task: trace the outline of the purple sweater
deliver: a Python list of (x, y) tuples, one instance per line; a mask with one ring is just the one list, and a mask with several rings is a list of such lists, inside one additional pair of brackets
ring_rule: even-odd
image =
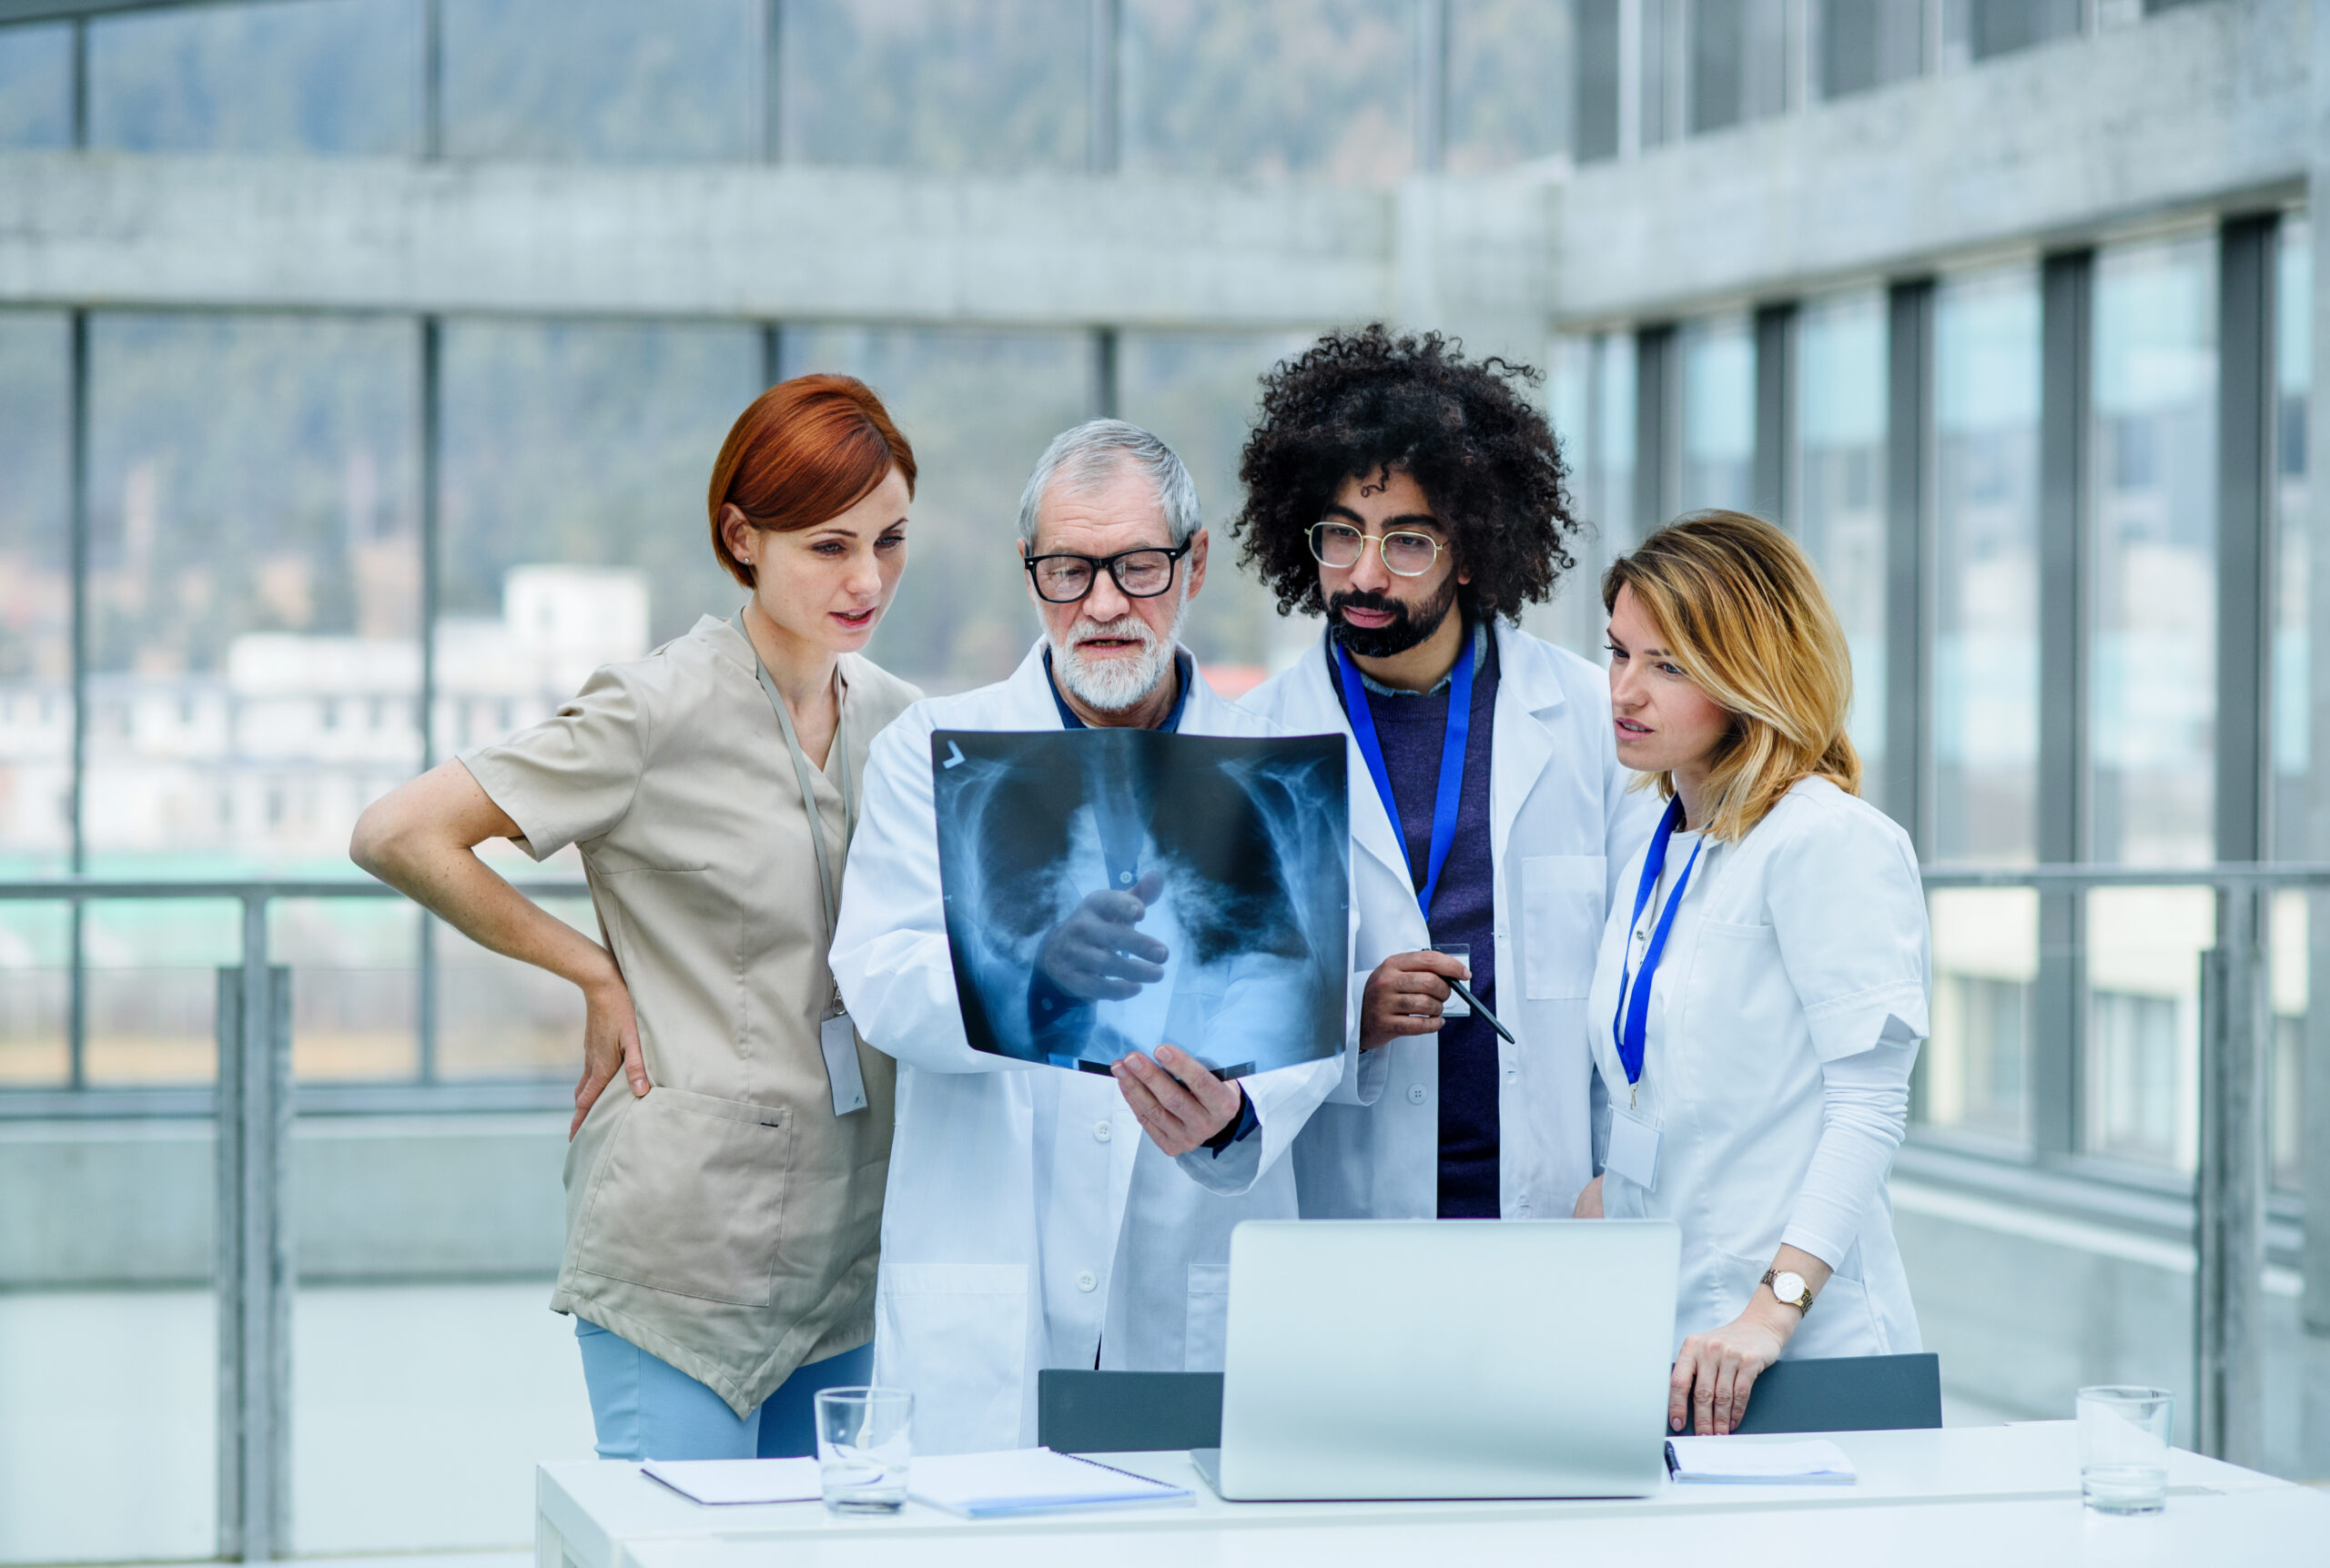
[[(1496, 1010), (1490, 798), (1493, 718), (1497, 682), (1495, 638), (1478, 637), (1469, 735), (1455, 835), (1427, 918), (1433, 943), (1470, 945), (1471, 987), (1491, 1011)], [(1438, 1213), (1441, 1218), (1500, 1218), (1498, 1039), (1485, 1021), (1477, 1017), (1445, 1019), (1439, 1034), (1439, 1141)], [(1387, 694), (1371, 689), (1367, 699), (1391, 783), (1414, 885), (1420, 891), (1428, 869), (1431, 828), (1448, 713), (1449, 688), (1429, 694)]]

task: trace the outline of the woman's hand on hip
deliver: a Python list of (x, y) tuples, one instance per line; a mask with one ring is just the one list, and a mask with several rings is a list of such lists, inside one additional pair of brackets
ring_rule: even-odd
[(1603, 1178), (1597, 1174), (1581, 1191), (1574, 1205), (1573, 1219), (1598, 1219), (1606, 1217), (1603, 1203)]
[(605, 981), (584, 987), (586, 1008), (583, 1070), (575, 1092), (575, 1114), (570, 1128), (570, 1139), (574, 1136), (598, 1098), (620, 1070), (625, 1075), (634, 1098), (645, 1097), (651, 1087), (644, 1067), (632, 1001), (620, 976), (613, 973)]
[(1679, 1432), (1688, 1429), (1701, 1435), (1727, 1435), (1745, 1416), (1750, 1390), (1758, 1375), (1778, 1360), (1801, 1315), (1794, 1308), (1769, 1300), (1762, 1291), (1734, 1321), (1706, 1333), (1692, 1335), (1685, 1340), (1670, 1375), (1669, 1430)]

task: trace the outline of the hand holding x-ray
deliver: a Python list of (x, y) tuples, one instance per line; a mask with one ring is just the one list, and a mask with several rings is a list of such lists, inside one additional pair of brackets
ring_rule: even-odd
[(1170, 954), (1167, 945), (1136, 929), (1164, 885), (1161, 874), (1151, 870), (1128, 891), (1104, 889), (1086, 896), (1047, 937), (1038, 955), (1038, 966), (1053, 986), (1070, 996), (1086, 1000), (1122, 1000), (1137, 996), (1143, 987), (1162, 978)]

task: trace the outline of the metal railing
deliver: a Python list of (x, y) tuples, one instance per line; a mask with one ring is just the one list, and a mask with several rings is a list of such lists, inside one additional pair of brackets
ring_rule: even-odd
[[(217, 1087), (151, 1090), (118, 1087), (0, 1090), (0, 1116), (188, 1114), (217, 1117), (218, 1280), (221, 1388), (218, 1419), (220, 1555), (260, 1561), (288, 1549), (290, 1253), (285, 1181), (293, 1115), (315, 1109), (417, 1110), (501, 1105), (471, 1085), (295, 1086), (291, 1069), (291, 970), (270, 961), (268, 912), (279, 900), (398, 898), (393, 888), (359, 879), (196, 880), (76, 878), (0, 882), (0, 902), (69, 903), (77, 926), (88, 903), (111, 900), (222, 900), (239, 906), (239, 964), (218, 971)], [(2235, 865), (2156, 868), (2050, 865), (2012, 867), (1930, 865), (1922, 874), (1929, 891), (2023, 888), (2060, 895), (2112, 887), (2206, 887), (2218, 896), (2215, 945), (2202, 955), (2200, 1160), (2191, 1192), (2191, 1232), (2196, 1251), (2194, 1358), (2199, 1447), (2241, 1462), (2257, 1460), (2264, 1367), (2261, 1285), (2267, 1200), (2264, 1105), (2270, 1005), (2261, 895), (2278, 889), (2330, 889), (2330, 864)], [(587, 896), (583, 883), (545, 880), (517, 885), (532, 897)], [(546, 1107), (567, 1103), (562, 1082), (505, 1086)], [(76, 942), (72, 983), (75, 1028), (85, 1019), (85, 971)], [(2024, 1163), (2078, 1168), (2077, 1180), (2099, 1181), (2092, 1162), (2031, 1157)], [(2179, 1188), (2172, 1178), (2143, 1183), (2154, 1201)]]
[[(239, 964), (217, 972), (215, 1087), (159, 1090), (87, 1087), (76, 1070), (76, 1087), (59, 1090), (0, 1089), (0, 1112), (39, 1115), (193, 1115), (216, 1118), (216, 1280), (219, 1352), (218, 1423), (218, 1556), (267, 1562), (289, 1550), (290, 1304), (294, 1283), (287, 1183), (294, 1112), (309, 1108), (292, 1083), (292, 970), (269, 962), (268, 910), (279, 899), (400, 898), (384, 884), (358, 880), (188, 881), (74, 878), (0, 882), (0, 902), (67, 903), (75, 918), (70, 1008), (76, 1062), (86, 1018), (86, 970), (78, 936), (86, 904), (102, 900), (220, 900), (239, 905)], [(415, 1086), (399, 1100), (365, 1104), (362, 1088), (333, 1108), (409, 1109), (478, 1107), (475, 1086)], [(582, 883), (541, 881), (516, 884), (532, 897), (586, 895)], [(527, 1103), (567, 1104), (562, 1085), (501, 1085), (524, 1091)]]
[[(2061, 897), (2107, 888), (2202, 888), (2217, 895), (2214, 944), (2200, 955), (2198, 1151), (2192, 1189), (2192, 1237), (2195, 1256), (2193, 1314), (2196, 1447), (2248, 1466), (2262, 1462), (2264, 1371), (2264, 1281), (2270, 1175), (2265, 1111), (2272, 1033), (2271, 956), (2263, 902), (2274, 891), (2330, 889), (2330, 863), (2235, 863), (2182, 867), (2037, 865), (2021, 867), (1928, 866), (1921, 872), (1927, 890), (2027, 889)], [(2319, 1294), (2326, 1284), (2308, 1268), (2307, 1291)], [(2059, 1042), (2076, 1066), (2079, 1041)]]

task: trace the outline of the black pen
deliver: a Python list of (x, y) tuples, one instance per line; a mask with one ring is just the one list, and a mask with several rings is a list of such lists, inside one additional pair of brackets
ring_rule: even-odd
[(1486, 1008), (1462, 980), (1448, 976), (1448, 982), (1457, 996), (1470, 1007), (1474, 1012), (1487, 1021), (1499, 1036), (1508, 1042), (1517, 1044), (1517, 1040), (1511, 1031)]

